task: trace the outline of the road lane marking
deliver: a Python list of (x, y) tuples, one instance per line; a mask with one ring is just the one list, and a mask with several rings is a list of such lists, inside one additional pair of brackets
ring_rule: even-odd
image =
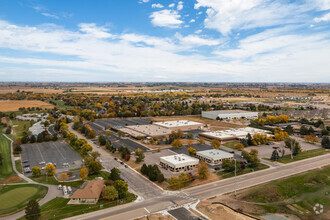
[(144, 208), (144, 209), (149, 215), (150, 211), (148, 209)]

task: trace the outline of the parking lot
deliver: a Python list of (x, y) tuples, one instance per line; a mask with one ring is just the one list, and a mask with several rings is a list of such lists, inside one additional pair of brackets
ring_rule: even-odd
[(195, 149), (197, 150), (195, 151), (201, 151), (213, 149), (210, 145), (204, 144), (194, 144), (190, 146), (186, 145), (183, 146), (178, 148), (173, 148), (175, 147), (170, 148), (170, 150), (176, 152), (178, 154), (185, 154), (189, 156), (188, 149), (191, 147)]
[(67, 170), (76, 168), (80, 168), (82, 162), (80, 156), (74, 151), (63, 141), (59, 141), (55, 142), (48, 142), (29, 144), (22, 145), (22, 154), (21, 152), (22, 161), (29, 161), (22, 166), (29, 165), (31, 169), (32, 167), (37, 166), (41, 168), (46, 166), (47, 163), (51, 163), (56, 164), (56, 168), (58, 171), (63, 170)]
[(143, 125), (150, 124), (151, 120), (149, 119), (145, 119), (138, 118), (134, 119), (119, 119), (103, 120), (98, 120), (93, 123), (95, 123), (103, 127), (108, 127), (110, 124), (111, 128), (118, 129), (126, 127), (124, 126), (133, 125)]
[(149, 150), (149, 149), (141, 144), (129, 139), (130, 138), (120, 138), (112, 134), (110, 134), (110, 140), (113, 146), (117, 148), (117, 150), (120, 146), (127, 147), (129, 150), (134, 151), (138, 149), (138, 148), (145, 152)]

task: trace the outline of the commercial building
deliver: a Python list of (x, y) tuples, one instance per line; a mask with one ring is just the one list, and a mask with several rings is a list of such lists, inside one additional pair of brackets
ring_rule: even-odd
[(212, 150), (208, 150), (200, 151), (196, 152), (196, 154), (197, 158), (210, 164), (218, 164), (222, 162), (223, 160), (228, 159), (232, 159), (234, 158), (234, 154), (228, 153), (228, 152), (216, 149), (210, 149)]
[(203, 125), (202, 123), (186, 120), (180, 120), (176, 121), (169, 121), (159, 122), (155, 122), (152, 124), (157, 125), (166, 128), (173, 130), (171, 131), (176, 131), (180, 129), (182, 131), (186, 131), (199, 129), (203, 127)]
[(252, 135), (257, 134), (266, 134), (270, 133), (269, 131), (265, 130), (248, 127), (244, 128), (232, 129), (227, 130), (223, 130), (208, 132), (200, 133), (199, 135), (204, 137), (208, 139), (216, 139), (220, 141), (224, 141), (235, 140), (242, 138), (245, 138), (247, 135), (248, 134)]
[(127, 126), (124, 128), (119, 130), (135, 138), (139, 137), (137, 136), (144, 137), (155, 137), (159, 139), (166, 139), (171, 133), (173, 131), (167, 128), (151, 124), (147, 124), (149, 125), (137, 125)]
[(79, 189), (73, 193), (70, 200), (68, 204), (96, 204), (98, 201), (100, 197), (102, 191), (105, 185), (104, 184), (104, 180), (98, 179), (94, 180), (91, 180), (83, 189)]
[(258, 112), (254, 112), (239, 110), (220, 110), (218, 111), (202, 111), (202, 117), (215, 120), (219, 120), (236, 119), (257, 119), (258, 117)]
[(197, 166), (199, 162), (199, 160), (195, 158), (193, 158), (183, 154), (180, 154), (176, 155), (172, 155), (168, 156), (160, 157), (160, 165), (165, 168), (168, 169), (173, 172), (177, 172), (190, 170)]

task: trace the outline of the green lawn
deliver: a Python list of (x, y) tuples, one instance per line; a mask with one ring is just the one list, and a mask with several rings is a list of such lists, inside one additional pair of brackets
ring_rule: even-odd
[[(235, 149), (234, 146), (236, 144), (240, 142), (238, 141), (234, 141), (232, 142), (228, 142), (224, 144), (221, 145), (234, 149)], [(221, 149), (221, 146), (220, 147)]]
[[(237, 172), (237, 176), (253, 172), (269, 168), (270, 167), (266, 165), (261, 163), (257, 168), (252, 169), (248, 167), (247, 167), (243, 170), (241, 172)], [(223, 170), (218, 172), (217, 173), (221, 179), (223, 179), (233, 177), (235, 176), (235, 173), (233, 172), (227, 172)]]
[(11, 145), (9, 140), (0, 132), (0, 152), (2, 156), (2, 163), (3, 163), (0, 167), (0, 182), (12, 176), (14, 173), (12, 166), (11, 159)]
[(15, 160), (15, 165), (18, 172), (23, 173), (22, 165), (21, 160)]
[[(320, 149), (316, 149), (302, 152), (295, 156), (291, 160), (291, 155), (286, 155), (278, 160), (278, 162), (286, 164), (289, 163), (305, 159), (310, 158), (317, 156), (323, 155), (329, 153), (329, 151), (327, 151), (323, 148), (318, 148)], [(263, 158), (266, 160), (271, 161), (271, 160), (267, 158)]]
[(90, 175), (88, 177), (89, 180), (95, 179), (97, 177), (103, 177), (104, 180), (108, 180), (108, 179), (110, 175), (110, 173), (105, 171), (101, 171), (100, 174)]
[(84, 181), (80, 180), (71, 182), (63, 182), (59, 183), (53, 176), (48, 176), (48, 177), (45, 175), (43, 175), (39, 177), (32, 177), (31, 179), (37, 182), (46, 184), (55, 185), (59, 185), (59, 184), (73, 187), (78, 188), (82, 185)]
[(265, 212), (294, 214), (299, 217), (304, 217), (304, 219), (326, 219), (326, 216), (316, 216), (313, 210), (313, 206), (318, 203), (323, 205), (325, 211), (330, 209), (330, 198), (329, 194), (330, 190), (330, 167), (328, 166), (321, 169), (311, 171), (285, 179), (273, 181), (267, 184), (250, 189), (247, 193), (243, 193), (241, 197), (237, 200), (244, 200), (250, 202), (256, 202), (259, 206), (264, 208)]
[(47, 187), (38, 185), (30, 184), (24, 184), (20, 185), (11, 185), (3, 186), (0, 190), (0, 216), (2, 215), (6, 215), (12, 213), (14, 213), (24, 208), (28, 202), (29, 200), (34, 199), (38, 200), (42, 198), (46, 195), (48, 190)]
[(30, 126), (31, 126), (29, 121), (13, 120), (11, 120), (13, 129), (14, 130), (14, 134), (11, 136), (15, 139), (21, 139), (23, 136), (23, 132), (27, 132)]
[[(106, 208), (112, 207), (118, 205), (117, 201), (110, 202), (102, 200), (101, 200), (96, 204), (87, 205), (89, 204), (78, 205), (68, 204), (69, 199), (61, 198), (56, 198), (52, 200), (41, 206), (41, 218), (39, 219), (61, 219), (70, 217), (87, 213), (95, 211), (101, 210), (100, 205), (103, 205), (103, 209)], [(133, 201), (137, 198), (134, 194), (128, 193), (127, 198), (121, 203), (119, 204), (123, 204), (128, 203)]]

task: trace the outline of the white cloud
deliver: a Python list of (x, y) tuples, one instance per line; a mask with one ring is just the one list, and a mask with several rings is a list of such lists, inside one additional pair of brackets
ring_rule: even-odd
[(314, 18), (314, 21), (318, 23), (321, 22), (326, 22), (330, 21), (330, 13), (326, 13), (328, 14), (323, 15), (325, 16)]
[(181, 1), (179, 1), (177, 7), (178, 12), (179, 11), (183, 9), (183, 2)]
[(248, 29), (273, 26), (286, 24), (303, 22), (303, 17), (302, 13), (311, 9), (305, 5), (294, 3), (289, 4), (282, 1), (275, 1), (253, 0), (246, 1), (238, 0), (223, 1), (203, 0), (196, 0), (195, 9), (203, 7), (207, 8), (206, 12), (207, 16), (204, 22), (206, 28), (215, 29), (225, 35), (230, 34), (233, 30)]
[(148, 3), (150, 1), (148, 0), (140, 0), (139, 3)]
[(47, 17), (56, 18), (54, 19), (59, 19), (59, 17), (58, 16), (53, 14), (47, 13), (43, 12), (45, 13), (40, 13), (43, 15)]
[(152, 8), (161, 8), (165, 7), (161, 4), (157, 3), (158, 4), (152, 4)]
[(219, 44), (220, 44), (220, 40), (211, 39), (203, 38), (200, 37), (196, 35), (190, 35), (183, 37), (182, 35), (178, 34), (176, 34), (176, 37), (180, 40), (181, 44), (185, 45), (186, 46), (196, 47), (197, 46), (215, 46)]
[(177, 11), (165, 9), (164, 10), (153, 12), (150, 16), (151, 20), (152, 18), (151, 23), (155, 26), (165, 27), (172, 28), (177, 28), (184, 22), (180, 20), (181, 16), (179, 15)]
[(167, 6), (170, 8), (171, 8), (175, 6), (175, 3), (172, 3)]
[(198, 30), (197, 31), (196, 29), (195, 34), (199, 34), (203, 31), (200, 29)]
[(190, 22), (190, 23), (194, 23), (195, 21), (195, 19), (191, 19)]
[(330, 8), (330, 0), (309, 0), (310, 4), (314, 4), (318, 9), (323, 10), (329, 10)]
[(97, 38), (109, 38), (113, 37), (113, 35), (108, 33), (109, 30), (108, 29), (104, 27), (100, 27), (98, 26), (94, 23), (82, 23), (77, 26), (79, 26), (81, 31), (86, 33), (92, 35)]

